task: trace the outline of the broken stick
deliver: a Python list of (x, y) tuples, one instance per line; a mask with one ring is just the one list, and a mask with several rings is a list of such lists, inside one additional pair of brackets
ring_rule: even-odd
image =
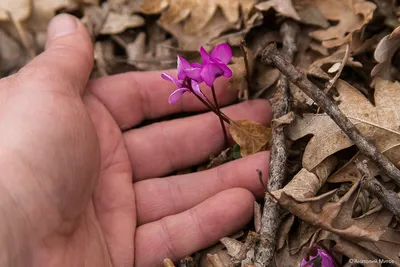
[(342, 130), (359, 149), (363, 153), (373, 161), (382, 170), (400, 187), (400, 170), (383, 155), (373, 144), (368, 141), (347, 117), (342, 112), (334, 102), (329, 98), (316, 86), (312, 83), (298, 70), (280, 53), (278, 51), (275, 44), (271, 44), (264, 51), (262, 57), (263, 62), (267, 64), (272, 64), (284, 74), (291, 82), (297, 86), (320, 106)]
[(392, 212), (396, 217), (400, 219), (400, 197), (396, 192), (386, 189), (378, 180), (374, 178), (367, 166), (366, 161), (361, 162), (356, 160), (356, 165), (362, 176), (363, 177), (361, 181), (361, 187), (365, 189), (373, 195), (379, 200), (383, 207)]
[[(266, 194), (261, 222), (260, 241), (256, 250), (255, 261), (255, 266), (268, 266), (272, 260), (275, 252), (277, 231), (281, 221), (280, 209), (279, 204), (276, 203)], [(272, 128), (272, 142), (269, 169), (268, 190), (272, 191), (277, 190), (282, 188), (286, 179), (287, 169), (286, 165), (288, 154), (284, 130), (285, 125), (279, 125)], [(289, 112), (290, 102), (290, 93), (289, 82), (286, 76), (281, 74), (277, 91), (274, 96), (275, 100), (272, 106), (273, 115), (273, 119), (277, 119), (285, 115)], [(297, 49), (296, 39), (299, 31), (299, 26), (293, 21), (285, 21), (281, 27), (281, 33), (283, 40), (282, 54), (286, 57), (287, 60), (292, 62)]]

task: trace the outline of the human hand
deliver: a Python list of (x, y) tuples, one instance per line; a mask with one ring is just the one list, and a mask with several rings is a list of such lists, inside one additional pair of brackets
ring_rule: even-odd
[[(5, 249), (0, 252), (0, 266), (159, 266), (165, 257), (176, 260), (212, 244), (239, 229), (249, 221), (252, 215), (254, 198), (264, 196), (255, 170), (260, 169), (267, 174), (268, 152), (262, 152), (204, 172), (159, 178), (173, 171), (201, 163), (222, 149), (224, 141), (217, 117), (211, 113), (156, 123), (140, 128), (133, 128), (143, 121), (181, 112), (202, 111), (203, 107), (193, 96), (185, 95), (178, 104), (171, 106), (166, 100), (175, 87), (159, 78), (161, 72), (129, 73), (103, 78), (86, 84), (92, 68), (93, 56), (91, 41), (82, 24), (66, 15), (62, 15), (51, 22), (46, 51), (13, 76), (0, 80), (0, 168), (0, 213), (5, 220), (0, 221), (0, 242)], [(223, 109), (225, 113), (236, 119), (249, 119), (267, 123), (270, 118), (269, 104), (264, 101), (252, 101)], [(222, 106), (234, 100), (234, 93), (226, 92), (226, 80), (215, 86)]]

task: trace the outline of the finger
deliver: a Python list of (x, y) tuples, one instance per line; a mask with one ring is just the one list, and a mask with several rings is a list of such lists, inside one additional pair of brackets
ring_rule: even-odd
[(269, 156), (269, 152), (262, 152), (223, 165), (213, 169), (201, 172), (185, 175), (174, 176), (166, 178), (151, 179), (138, 182), (134, 184), (136, 196), (138, 223), (139, 225), (158, 220), (164, 217), (182, 212), (195, 206), (216, 194), (225, 190), (233, 188), (243, 188), (249, 190), (258, 198), (264, 197), (264, 190), (256, 171), (258, 169), (262, 171), (264, 178), (264, 184), (266, 184), (268, 174)]
[[(224, 139), (218, 117), (212, 113), (205, 114), (164, 122), (157, 123), (144, 127), (126, 132), (124, 136), (130, 158), (132, 163), (135, 181), (142, 180), (148, 178), (162, 176), (183, 168), (199, 164), (220, 152), (224, 145)], [(245, 102), (222, 110), (230, 117), (236, 119), (247, 119), (259, 122), (265, 124), (269, 122), (271, 116), (269, 103), (263, 99)]]
[[(46, 50), (27, 65), (16, 75), (30, 81), (28, 85), (35, 86), (36, 89), (57, 91), (64, 94), (70, 95), (71, 93), (75, 95), (78, 93), (82, 94), (86, 86), (93, 64), (93, 51), (90, 37), (86, 29), (77, 18), (66, 14), (61, 14), (52, 19), (48, 28), (48, 37), (46, 46)], [(39, 80), (40, 84), (33, 82)]]
[[(175, 104), (171, 106), (168, 102), (168, 97), (173, 91), (177, 89), (175, 84), (166, 81), (161, 78), (161, 71), (155, 71), (151, 72), (134, 72), (106, 77), (90, 82), (89, 89), (107, 108), (122, 129), (129, 129), (147, 119), (155, 119), (167, 115), (187, 111), (200, 111), (205, 110), (204, 105), (196, 98), (190, 94), (186, 94)], [(222, 78), (217, 80), (215, 88), (217, 96), (222, 107), (236, 98), (237, 92), (227, 90), (227, 79)], [(210, 88), (203, 86), (202, 90), (210, 99), (212, 96)], [(176, 71), (169, 71), (172, 75), (176, 75)]]
[(224, 191), (208, 199), (197, 206), (191, 209), (176, 215), (166, 217), (158, 221), (146, 224), (137, 228), (135, 239), (135, 266), (147, 267), (160, 266), (164, 258), (169, 258), (175, 261), (211, 245), (215, 243), (221, 238), (230, 234), (244, 226), (250, 220), (253, 213), (253, 208), (254, 198), (250, 191), (236, 188)]

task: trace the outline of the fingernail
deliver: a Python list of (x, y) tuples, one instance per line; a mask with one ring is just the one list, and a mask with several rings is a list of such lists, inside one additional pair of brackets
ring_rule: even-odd
[(49, 41), (64, 35), (70, 34), (74, 32), (78, 29), (78, 19), (75, 17), (71, 15), (65, 14), (60, 14), (53, 18), (49, 24), (48, 29), (48, 41)]

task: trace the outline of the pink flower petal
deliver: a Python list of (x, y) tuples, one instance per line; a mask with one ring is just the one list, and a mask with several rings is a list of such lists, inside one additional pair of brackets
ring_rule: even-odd
[[(301, 265), (302, 266), (306, 265), (308, 261), (309, 261), (315, 258), (319, 255), (320, 255), (321, 259), (321, 266), (326, 267), (336, 267), (332, 258), (328, 253), (321, 249), (317, 249), (317, 253), (319, 253), (315, 256), (310, 256), (309, 260), (307, 261), (304, 259), (302, 260)], [(314, 264), (311, 264), (310, 267), (314, 267)]]
[(177, 64), (178, 78), (180, 80), (184, 80), (186, 78), (186, 74), (185, 71), (187, 68), (191, 68), (191, 66), (189, 62), (187, 60), (180, 56), (178, 56)]
[(231, 69), (225, 64), (217, 64), (218, 66), (223, 72), (222, 76), (229, 78), (233, 76), (231, 75), (233, 74)]
[(168, 102), (169, 101), (170, 104), (175, 104), (180, 98), (184, 93), (190, 91), (188, 88), (180, 88), (176, 90), (170, 95)]
[(204, 47), (201, 46), (200, 50), (200, 54), (204, 65), (208, 63), (210, 57), (206, 50), (205, 51)]
[(223, 71), (219, 68), (217, 64), (210, 62), (209, 63), (205, 65), (201, 72), (201, 75), (205, 82), (208, 86), (212, 87), (215, 80), (215, 79), (223, 74)]
[(204, 100), (206, 99), (203, 93), (202, 93), (198, 83), (196, 81), (192, 80), (191, 83), (193, 91), (199, 96), (203, 98)]
[(185, 70), (187, 77), (188, 77), (194, 80), (199, 83), (203, 82), (203, 78), (201, 77), (201, 73), (202, 69), (200, 68), (189, 68)]
[(232, 57), (232, 51), (229, 45), (227, 44), (221, 44), (214, 48), (210, 55), (210, 59), (214, 61), (214, 60), (218, 62), (218, 61), (222, 63), (227, 64), (231, 61)]
[(182, 83), (174, 77), (166, 73), (162, 73), (161, 76), (163, 79), (174, 83), (179, 87), (182, 87)]
[(195, 62), (190, 65), (194, 68), (203, 68), (203, 65), (199, 63)]

